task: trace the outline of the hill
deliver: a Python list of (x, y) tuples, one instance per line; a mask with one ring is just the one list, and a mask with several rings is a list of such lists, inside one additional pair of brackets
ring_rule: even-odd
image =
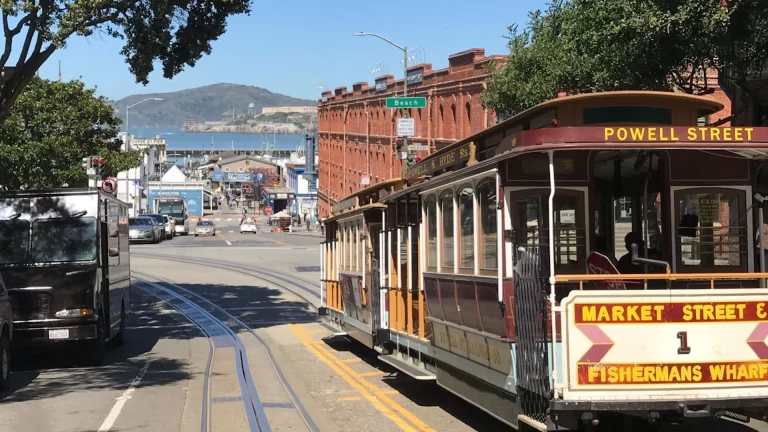
[(174, 92), (132, 95), (116, 101), (109, 101), (115, 107), (117, 116), (125, 121), (125, 108), (147, 98), (162, 98), (162, 101), (149, 101), (130, 109), (129, 127), (181, 127), (183, 120), (194, 119), (201, 121), (218, 121), (231, 119), (233, 107), (236, 115), (247, 114), (249, 104), (254, 103), (255, 113), (260, 113), (262, 107), (303, 106), (314, 106), (318, 103), (312, 100), (300, 99), (274, 93), (259, 87), (225, 83), (221, 83)]

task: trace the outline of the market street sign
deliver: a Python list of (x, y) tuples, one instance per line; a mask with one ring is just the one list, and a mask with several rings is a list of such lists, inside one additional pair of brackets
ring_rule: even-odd
[(386, 107), (394, 109), (403, 108), (426, 108), (426, 97), (391, 97), (386, 99)]

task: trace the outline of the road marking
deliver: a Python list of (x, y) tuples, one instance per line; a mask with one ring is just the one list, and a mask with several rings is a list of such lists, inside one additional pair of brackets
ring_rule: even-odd
[(376, 370), (378, 371), (374, 371), (362, 373), (358, 374), (363, 377), (369, 377), (380, 376), (385, 375), (385, 372)]
[(340, 397), (336, 400), (339, 401), (357, 401), (361, 400), (361, 397), (359, 396), (350, 396), (346, 397)]
[(356, 363), (361, 362), (363, 361), (359, 358), (350, 358), (352, 359), (341, 360), (345, 363)]
[(293, 247), (294, 246), (280, 241), (267, 238), (265, 238), (265, 240), (270, 241), (276, 244), (283, 246), (289, 247)]
[(126, 402), (130, 399), (146, 373), (150, 365), (153, 361), (153, 359), (147, 360), (142, 368), (126, 390), (121, 396), (117, 398), (117, 401), (100, 427), (97, 432), (106, 432), (110, 430), (114, 424), (123, 408)]
[(360, 386), (374, 394), (377, 399), (383, 401), (404, 418), (414, 425), (423, 432), (436, 432), (415, 415), (399, 404), (390, 398), (388, 394), (378, 388), (372, 383), (356, 372), (331, 352), (330, 348), (325, 349), (317, 347), (310, 342), (314, 340), (304, 329), (303, 326), (296, 324), (289, 324), (292, 331), (302, 337), (302, 343), (317, 354), (318, 353), (323, 356), (322, 360), (328, 364), (332, 364), (346, 375), (352, 377), (356, 383), (355, 384)]
[(227, 237), (220, 233), (217, 233), (217, 236), (223, 239), (225, 239), (224, 240), (228, 246), (232, 246), (232, 243)]
[(382, 403), (380, 399), (375, 396), (362, 385), (354, 379), (345, 371), (331, 360), (310, 342), (311, 336), (303, 334), (303, 327), (291, 324), (288, 326), (297, 338), (305, 347), (316, 355), (319, 360), (327, 365), (339, 376), (352, 387), (359, 392), (361, 396), (367, 400), (384, 415), (395, 423), (401, 430), (409, 432), (416, 432), (416, 430)]

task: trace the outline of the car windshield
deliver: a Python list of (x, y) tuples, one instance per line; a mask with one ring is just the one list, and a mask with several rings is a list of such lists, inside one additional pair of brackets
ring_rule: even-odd
[(209, 221), (199, 221), (197, 224), (197, 226), (213, 226), (213, 222)]
[(163, 215), (163, 221), (166, 222), (170, 222), (170, 220), (168, 216), (167, 215)]
[(150, 218), (146, 218), (142, 217), (143, 218), (133, 218), (129, 219), (129, 226), (147, 226), (152, 224)]
[(164, 220), (162, 215), (158, 214), (149, 214), (145, 216), (153, 219), (159, 224), (164, 224)]
[(93, 218), (54, 218), (50, 219), (37, 219), (32, 226), (32, 238), (30, 251), (31, 255), (31, 261), (37, 263), (56, 262), (89, 261), (96, 258), (97, 246), (97, 220)]
[(0, 222), (0, 264), (15, 264), (25, 262), (27, 252), (30, 226), (28, 221), (24, 220), (5, 220)]

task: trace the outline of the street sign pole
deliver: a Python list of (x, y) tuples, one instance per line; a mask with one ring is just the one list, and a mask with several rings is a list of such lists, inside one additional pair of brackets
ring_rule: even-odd
[[(404, 55), (403, 64), (404, 64), (403, 87), (403, 97), (407, 97), (407, 82), (408, 60), (408, 50), (407, 46), (403, 46)], [(408, 155), (408, 137), (403, 137), (403, 151)], [(406, 160), (402, 160), (402, 174), (401, 178), (405, 178), (405, 173), (407, 169), (407, 165)], [(408, 117), (406, 108), (403, 108), (402, 115), (403, 119)]]

